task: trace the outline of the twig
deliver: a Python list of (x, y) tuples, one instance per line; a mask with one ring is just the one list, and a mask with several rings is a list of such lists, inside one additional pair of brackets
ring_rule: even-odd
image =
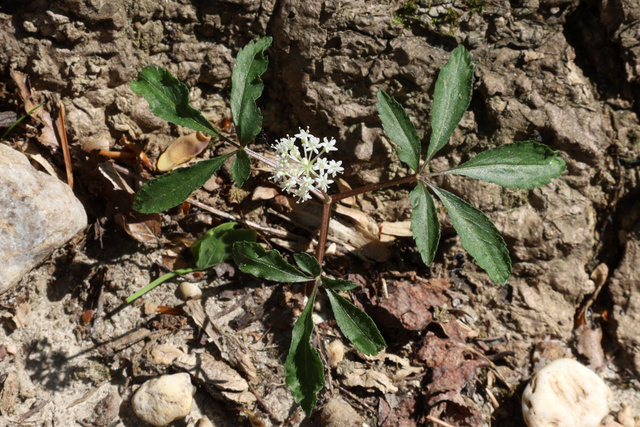
[(369, 405), (360, 398), (354, 394), (350, 392), (341, 386), (340, 385), (336, 385), (337, 388), (354, 400), (362, 407), (368, 410), (374, 414), (378, 413)]
[(438, 424), (444, 427), (456, 427), (439, 419), (430, 415), (427, 415), (426, 418), (430, 421), (434, 423)]
[(23, 415), (21, 417), (18, 421), (18, 423), (22, 423), (39, 411), (46, 406), (49, 402), (48, 400), (44, 400)]
[(299, 237), (289, 232), (275, 228), (263, 225), (250, 221), (243, 220), (240, 216), (231, 214), (215, 208), (192, 198), (188, 198), (187, 202), (204, 210), (226, 219), (243, 223), (250, 227), (266, 233), (269, 233), (278, 237), (293, 240), (299, 240)]
[(103, 381), (91, 389), (83, 396), (78, 399), (77, 399), (67, 406), (66, 409), (69, 409), (77, 405), (86, 401), (87, 400), (107, 382)]
[(281, 420), (274, 414), (266, 403), (262, 398), (257, 392), (256, 390), (250, 382), (246, 382), (248, 383), (250, 389), (255, 396), (258, 402), (262, 407), (268, 414), (272, 420), (273, 421), (278, 425), (282, 425), (282, 420)]
[(218, 313), (214, 316), (213, 315), (213, 319), (219, 319), (224, 316), (232, 312), (242, 305), (251, 297), (252, 293), (253, 292), (247, 292), (237, 303)]
[(74, 183), (73, 178), (72, 167), (66, 130), (65, 125), (65, 110), (64, 106), (62, 102), (57, 102), (56, 106), (58, 110), (58, 119), (56, 122), (56, 128), (62, 149), (64, 160), (68, 185), (72, 188)]

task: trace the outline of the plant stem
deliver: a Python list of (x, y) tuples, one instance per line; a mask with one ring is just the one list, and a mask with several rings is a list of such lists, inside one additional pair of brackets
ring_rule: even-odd
[(133, 294), (126, 299), (126, 303), (129, 304), (143, 295), (147, 293), (157, 286), (170, 279), (176, 276), (192, 272), (199, 271), (195, 268), (185, 268), (172, 271), (158, 278), (143, 288)]
[(368, 185), (362, 187), (347, 191), (336, 194), (331, 196), (331, 201), (336, 202), (343, 199), (355, 196), (362, 193), (369, 192), (385, 188), (396, 185), (399, 185), (412, 182), (418, 182), (418, 174), (408, 176), (376, 184)]

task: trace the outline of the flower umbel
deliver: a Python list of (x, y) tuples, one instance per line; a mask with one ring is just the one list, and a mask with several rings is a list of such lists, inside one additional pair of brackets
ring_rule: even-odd
[[(327, 191), (330, 184), (335, 182), (331, 179), (344, 171), (341, 161), (328, 161), (321, 156), (325, 153), (337, 150), (335, 139), (324, 138), (322, 142), (316, 137), (310, 134), (308, 130), (300, 129), (299, 133), (292, 138), (288, 136), (279, 140), (274, 147), (277, 155), (277, 163), (272, 179), (280, 184), (281, 188), (299, 197), (298, 203), (311, 198), (310, 191), (314, 188), (323, 192)], [(300, 139), (303, 152), (295, 145), (296, 139)]]

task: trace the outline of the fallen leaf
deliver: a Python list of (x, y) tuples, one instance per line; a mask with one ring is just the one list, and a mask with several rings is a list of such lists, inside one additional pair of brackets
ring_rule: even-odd
[(593, 329), (585, 324), (580, 327), (576, 332), (578, 338), (577, 349), (578, 353), (588, 358), (590, 367), (595, 369), (602, 367), (605, 363), (605, 354), (601, 344), (603, 333), (600, 327)]
[(418, 359), (422, 361), (431, 369), (432, 379), (428, 386), (429, 399), (428, 404), (433, 405), (441, 401), (449, 399), (460, 392), (468, 382), (476, 378), (476, 370), (489, 364), (484, 360), (468, 359), (464, 356), (469, 353), (464, 343), (457, 342), (450, 338), (439, 338), (432, 332), (428, 332), (422, 342), (421, 347), (417, 354)]
[[(415, 396), (411, 395), (392, 405), (386, 398), (379, 399), (378, 412), (379, 425), (382, 427), (417, 427), (417, 421), (411, 418), (416, 411), (416, 401)], [(397, 398), (392, 395), (390, 399)]]
[(264, 187), (260, 186), (255, 188), (252, 195), (251, 200), (255, 201), (256, 200), (269, 200), (275, 198), (279, 194), (277, 189), (270, 187)]
[[(32, 112), (32, 116), (43, 125), (41, 132), (37, 139), (45, 146), (55, 152), (59, 148), (59, 143), (55, 134), (53, 121), (49, 113), (45, 109), (45, 105)], [(33, 101), (32, 93), (31, 90), (27, 75), (18, 71), (12, 71), (11, 76), (15, 82), (19, 89), (21, 98), (22, 98), (25, 105), (25, 111), (28, 112), (34, 109), (38, 104)]]
[(357, 362), (348, 362), (340, 365), (336, 371), (342, 378), (341, 380), (344, 386), (349, 387), (358, 387), (373, 388), (377, 389), (383, 393), (396, 393), (398, 389), (387, 375), (379, 371), (365, 367), (361, 364)]
[(0, 396), (0, 407), (5, 414), (11, 410), (15, 409), (16, 399), (20, 391), (20, 386), (17, 373), (14, 371), (9, 371), (5, 379)]
[(248, 404), (254, 402), (257, 398), (249, 391), (249, 386), (246, 380), (240, 376), (237, 372), (225, 363), (217, 360), (207, 353), (197, 353), (178, 357), (173, 363), (174, 367), (183, 371), (190, 373), (194, 378), (203, 383), (206, 388), (213, 397), (220, 398), (225, 398), (234, 402), (244, 404)]
[(117, 214), (113, 217), (131, 237), (140, 242), (145, 243), (158, 243), (158, 237), (161, 231), (162, 219), (160, 214), (142, 214), (136, 211), (132, 211), (126, 214)]
[(169, 171), (182, 164), (192, 159), (206, 149), (209, 144), (211, 137), (204, 134), (200, 131), (180, 137), (173, 141), (158, 159), (156, 166), (159, 171)]
[(21, 327), (26, 325), (26, 318), (30, 311), (30, 306), (26, 303), (21, 303), (15, 308), (15, 313), (12, 318), (17, 328), (21, 328)]
[(418, 331), (425, 329), (434, 319), (430, 309), (434, 306), (442, 306), (448, 303), (449, 299), (445, 294), (448, 287), (448, 281), (441, 279), (435, 279), (427, 281), (421, 281), (414, 283), (406, 281), (389, 282), (387, 286), (388, 298), (379, 300), (371, 311), (371, 315), (377, 323), (385, 328)]

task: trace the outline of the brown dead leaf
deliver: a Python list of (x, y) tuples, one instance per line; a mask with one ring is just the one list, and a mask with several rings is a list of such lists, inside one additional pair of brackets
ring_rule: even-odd
[[(53, 121), (49, 113), (45, 109), (45, 105), (32, 112), (32, 116), (43, 125), (41, 132), (37, 139), (45, 146), (54, 151), (58, 150), (59, 143), (56, 137)], [(27, 74), (17, 71), (11, 71), (11, 77), (15, 82), (19, 89), (21, 98), (22, 98), (25, 105), (25, 111), (28, 112), (34, 109), (39, 103), (34, 102)]]
[(242, 404), (249, 404), (256, 400), (254, 394), (250, 392), (248, 383), (238, 373), (225, 363), (217, 360), (207, 353), (198, 353), (179, 357), (172, 363), (175, 368), (191, 373), (190, 374), (196, 379), (203, 383), (209, 392), (216, 398), (225, 398), (234, 402)]
[(428, 332), (422, 342), (422, 346), (417, 353), (418, 359), (423, 361), (432, 371), (432, 380), (428, 386), (429, 397), (428, 404), (433, 405), (441, 401), (449, 399), (460, 392), (468, 382), (474, 379), (478, 368), (488, 366), (488, 363), (484, 360), (467, 359), (465, 355), (471, 355), (464, 343), (457, 342), (450, 338), (439, 338), (433, 332)]
[(589, 362), (589, 366), (595, 369), (599, 368), (605, 364), (605, 354), (601, 344), (603, 333), (600, 327), (593, 329), (586, 325), (582, 325), (576, 332), (578, 339), (577, 349), (578, 353), (588, 358)]
[(6, 358), (8, 353), (7, 352), (7, 347), (4, 345), (0, 345), (0, 362), (1, 362)]
[(358, 387), (373, 388), (377, 389), (383, 393), (396, 393), (398, 389), (387, 375), (374, 369), (366, 368), (362, 363), (348, 361), (338, 366), (336, 371), (342, 378), (343, 385), (347, 387)]
[(126, 214), (116, 214), (114, 218), (131, 237), (140, 242), (145, 243), (158, 243), (158, 237), (161, 231), (162, 219), (160, 214), (142, 214), (136, 211), (132, 211)]
[(194, 133), (180, 137), (173, 141), (169, 146), (162, 154), (159, 158), (156, 166), (159, 171), (169, 171), (182, 164), (190, 160), (202, 152), (209, 144), (211, 137), (199, 131)]
[(416, 401), (415, 396), (411, 395), (392, 405), (384, 398), (379, 399), (378, 413), (379, 425), (382, 427), (417, 427), (417, 421), (411, 418), (416, 411)]
[(30, 311), (30, 305), (24, 301), (16, 306), (14, 315), (13, 315), (12, 319), (16, 326), (16, 328), (20, 328), (26, 325), (27, 314), (28, 315)]
[[(336, 183), (340, 192), (345, 192), (353, 189), (351, 187), (343, 178), (338, 177), (337, 176)], [(351, 196), (340, 200), (340, 204), (341, 203), (348, 206), (354, 207), (357, 205), (357, 201), (355, 196)]]
[(0, 394), (0, 408), (6, 413), (14, 409), (16, 403), (16, 399), (20, 391), (20, 385), (16, 371), (10, 371), (7, 375), (2, 388), (2, 392)]
[(274, 198), (279, 194), (277, 189), (270, 187), (264, 187), (260, 186), (255, 188), (252, 195), (251, 200), (255, 201), (258, 200), (270, 200)]
[(372, 315), (378, 324), (382, 325), (386, 328), (411, 330), (418, 331), (425, 329), (434, 319), (430, 309), (434, 306), (441, 306), (448, 303), (449, 299), (445, 294), (449, 284), (444, 279), (434, 279), (427, 281), (412, 282), (404, 281), (389, 282), (387, 286), (388, 298), (378, 301), (377, 305), (372, 311)]

